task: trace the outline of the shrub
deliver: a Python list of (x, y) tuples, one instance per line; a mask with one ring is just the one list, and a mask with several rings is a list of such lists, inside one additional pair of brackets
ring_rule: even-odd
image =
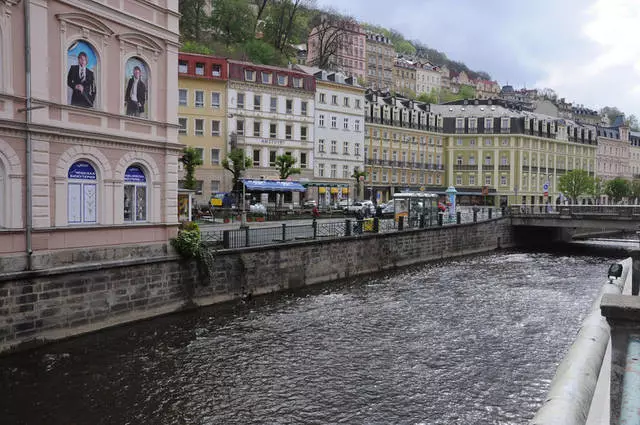
[(193, 223), (183, 226), (183, 229), (179, 231), (177, 237), (171, 240), (171, 244), (182, 257), (186, 259), (195, 258), (199, 256), (201, 241), (201, 233), (196, 223)]

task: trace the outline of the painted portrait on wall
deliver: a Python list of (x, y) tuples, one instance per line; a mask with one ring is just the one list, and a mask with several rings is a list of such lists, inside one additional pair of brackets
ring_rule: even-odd
[(96, 85), (98, 66), (96, 53), (91, 45), (84, 41), (75, 41), (69, 48), (67, 52), (67, 103), (71, 105), (89, 108), (95, 107), (96, 98), (97, 92)]
[(133, 57), (127, 60), (125, 67), (125, 103), (126, 115), (133, 116), (144, 118), (148, 118), (148, 105), (149, 78), (148, 67), (141, 59)]

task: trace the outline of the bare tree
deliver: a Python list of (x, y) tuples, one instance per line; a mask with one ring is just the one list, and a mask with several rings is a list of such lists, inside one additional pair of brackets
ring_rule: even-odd
[(318, 45), (313, 49), (316, 53), (309, 64), (323, 69), (331, 69), (335, 67), (335, 56), (342, 47), (346, 45), (347, 38), (350, 26), (354, 24), (353, 19), (341, 16), (334, 13), (321, 13), (314, 18), (315, 23), (309, 37), (311, 43)]
[(283, 53), (287, 49), (289, 41), (295, 21), (296, 16), (300, 8), (304, 7), (311, 0), (272, 0), (270, 6), (270, 11), (265, 30), (267, 37), (276, 49)]

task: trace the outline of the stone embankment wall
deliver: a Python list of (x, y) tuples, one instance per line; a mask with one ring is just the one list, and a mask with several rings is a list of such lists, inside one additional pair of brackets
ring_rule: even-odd
[[(32, 345), (194, 307), (232, 300), (247, 292), (255, 295), (295, 288), (417, 264), (437, 259), (482, 252), (513, 246), (513, 233), (508, 219), (498, 219), (482, 223), (381, 234), (369, 234), (338, 239), (290, 243), (277, 246), (213, 252), (213, 263), (205, 275), (194, 262), (181, 261), (166, 245), (142, 248), (138, 246), (118, 247), (89, 255), (69, 252), (59, 266), (30, 272), (0, 274), (0, 352), (28, 347)], [(88, 258), (90, 262), (78, 262)]]

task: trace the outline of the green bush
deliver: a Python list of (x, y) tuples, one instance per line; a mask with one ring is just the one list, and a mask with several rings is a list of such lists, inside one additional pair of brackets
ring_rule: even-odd
[(171, 240), (171, 244), (182, 257), (188, 259), (198, 257), (200, 252), (201, 238), (201, 234), (197, 224), (193, 223), (189, 225), (189, 229), (180, 230), (176, 238)]

